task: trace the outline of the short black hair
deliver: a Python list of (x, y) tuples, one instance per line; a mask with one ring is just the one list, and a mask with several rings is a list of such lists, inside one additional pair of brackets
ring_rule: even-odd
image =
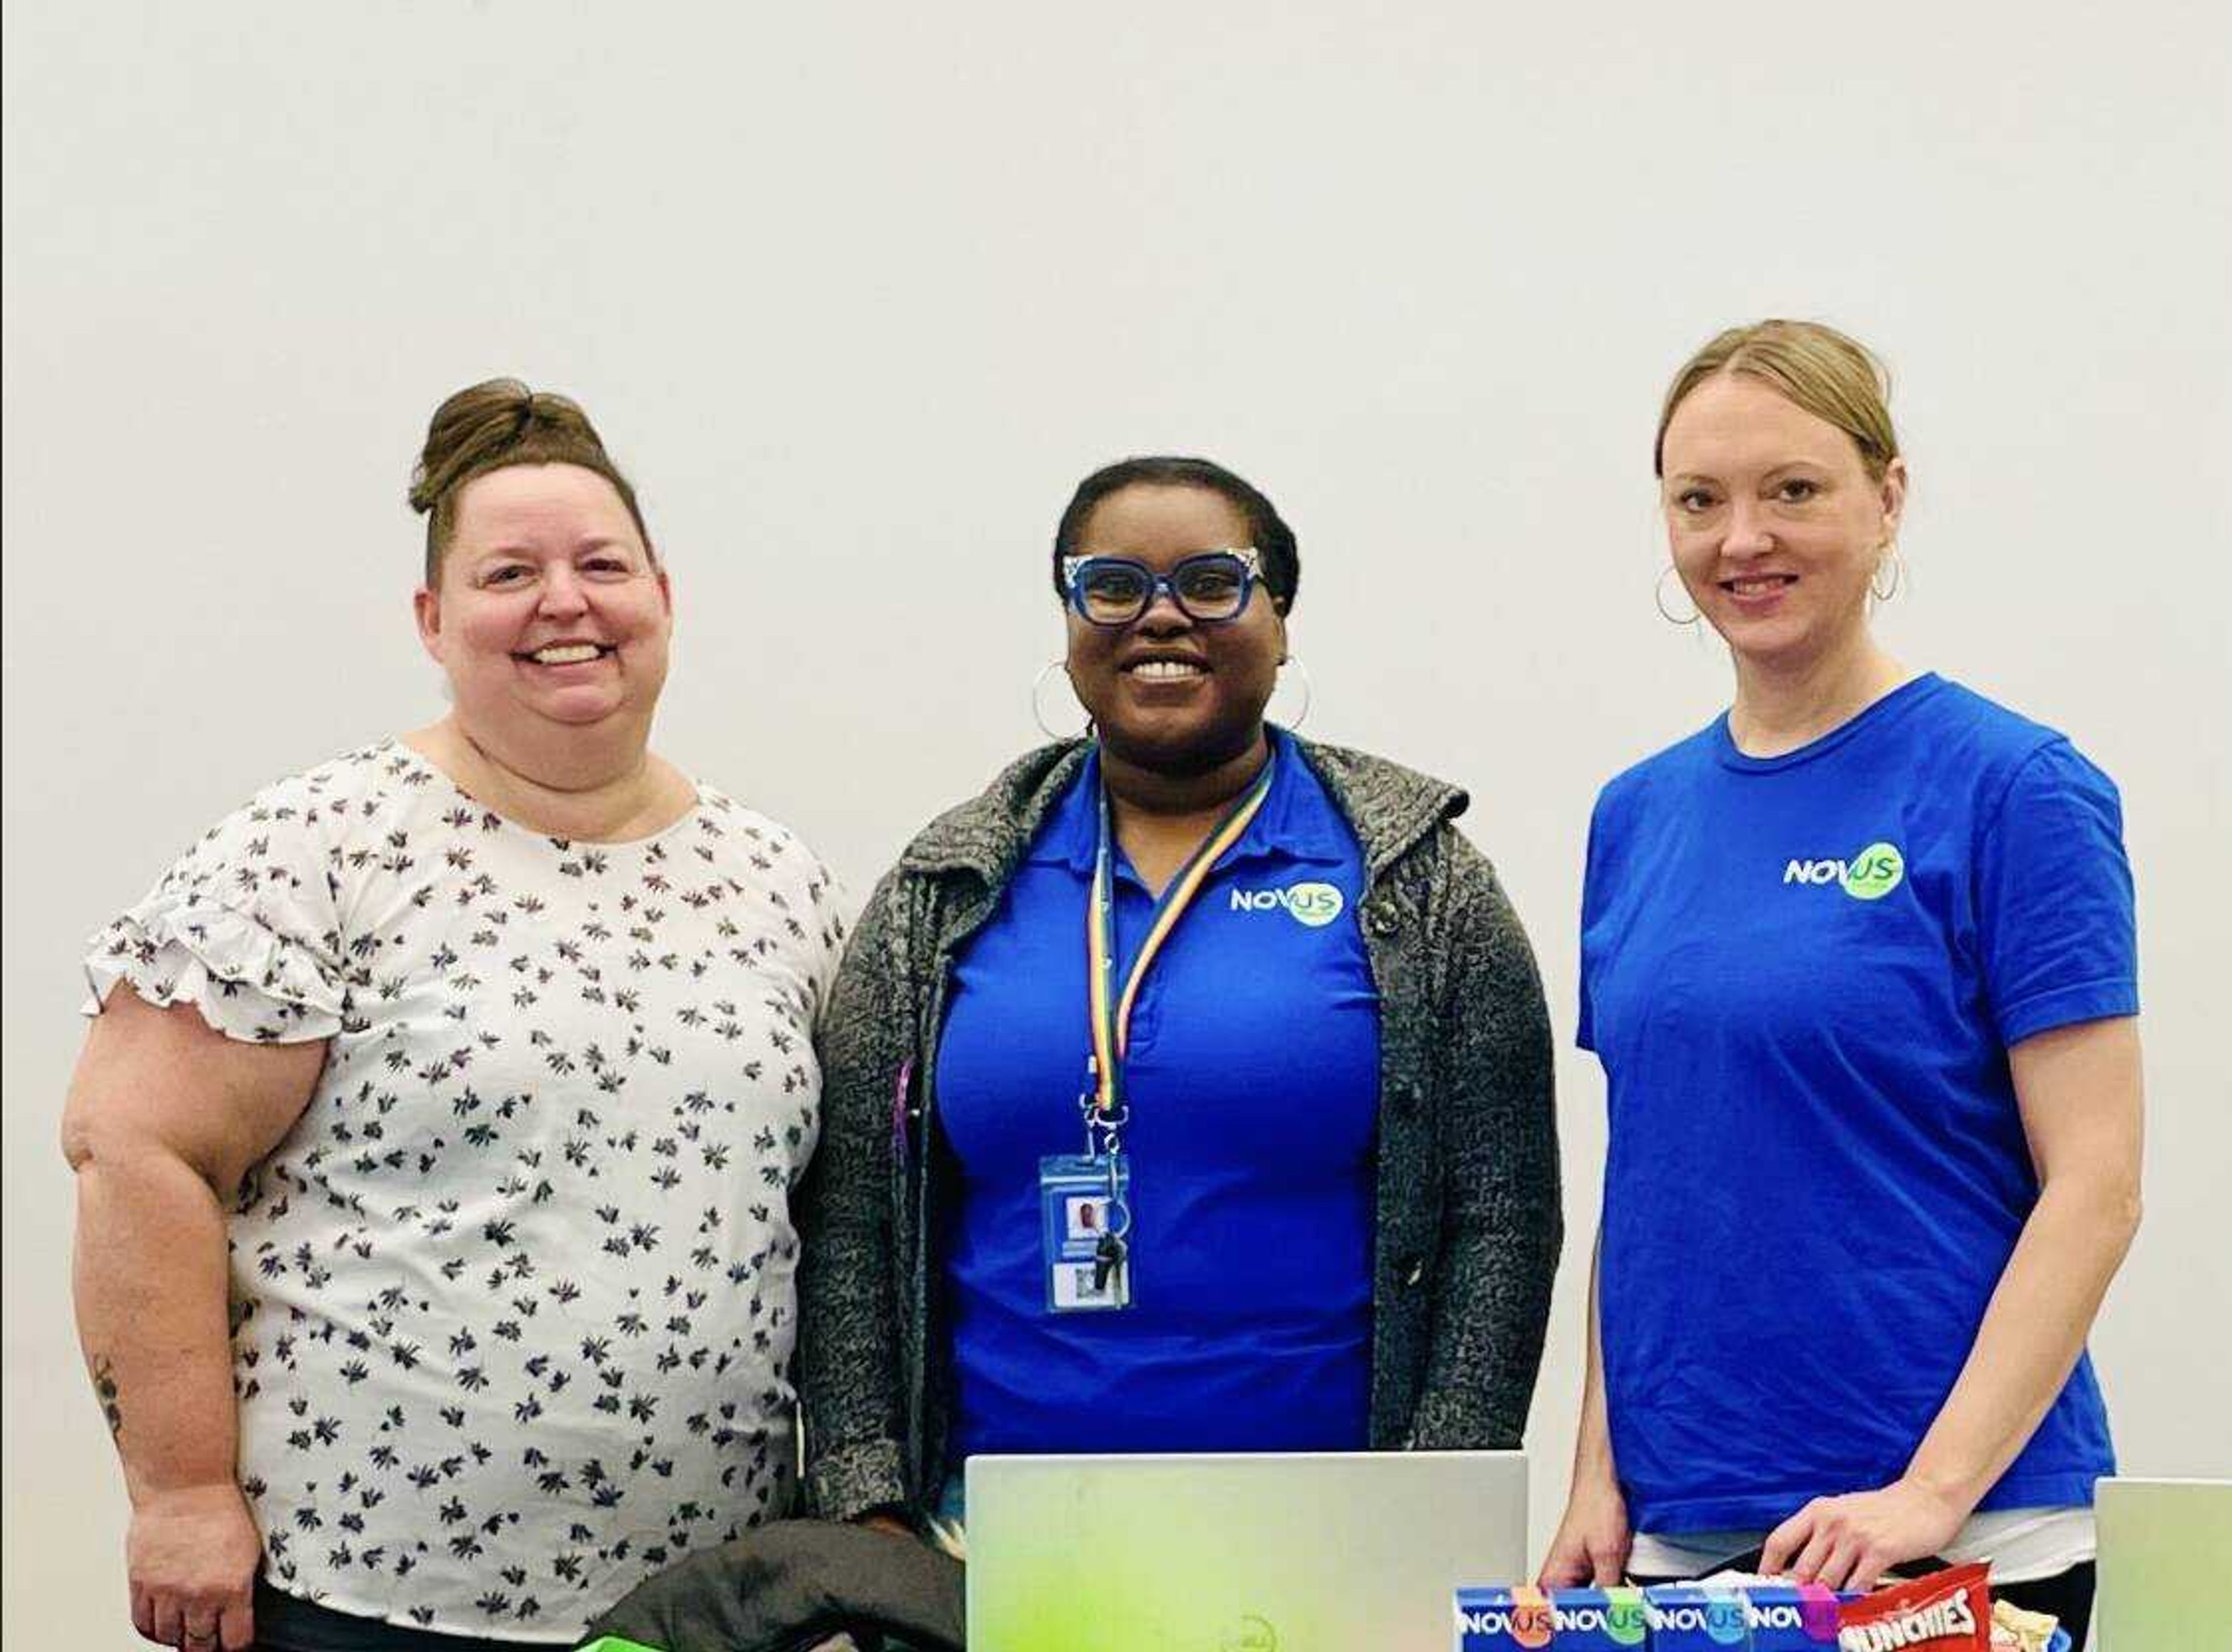
[(1253, 545), (1262, 559), (1263, 581), (1281, 615), (1290, 611), (1299, 586), (1300, 567), (1297, 537), (1266, 495), (1229, 469), (1207, 458), (1172, 456), (1145, 456), (1127, 458), (1101, 468), (1085, 478), (1078, 486), (1058, 525), (1054, 543), (1052, 573), (1057, 596), (1067, 599), (1061, 565), (1062, 557), (1077, 554), (1084, 526), (1096, 506), (1108, 496), (1132, 485), (1192, 487), (1210, 490), (1227, 499), (1248, 520)]

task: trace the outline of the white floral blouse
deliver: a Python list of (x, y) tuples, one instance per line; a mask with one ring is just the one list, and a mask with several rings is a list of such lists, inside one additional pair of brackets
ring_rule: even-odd
[(797, 1240), (787, 1198), (816, 1144), (819, 1081), (812, 1027), (834, 978), (844, 932), (830, 874), (791, 832), (707, 787), (681, 821), (643, 841), (593, 845), (545, 837), (486, 811), (411, 748), (390, 740), (276, 784), (211, 831), (93, 945), (91, 1011), (119, 980), (156, 1005), (191, 1002), (214, 1028), (241, 1040), (328, 1040), (328, 1057), (308, 1111), (246, 1182), (228, 1221), (240, 1475), (263, 1535), (269, 1581), (331, 1609), (449, 1633), (565, 1643), (646, 1575), (786, 1507), (795, 1473), (793, 1353)]

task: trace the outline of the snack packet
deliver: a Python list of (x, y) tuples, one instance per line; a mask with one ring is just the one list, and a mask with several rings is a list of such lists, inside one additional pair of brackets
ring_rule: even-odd
[(1839, 1607), (1839, 1652), (1991, 1652), (1991, 1604), (1985, 1564), (1975, 1563), (1885, 1588)]
[(1551, 1646), (1553, 1630), (1552, 1610), (1548, 1594), (1531, 1586), (1511, 1587), (1464, 1587), (1455, 1591), (1455, 1652), (1541, 1652)]
[(1754, 1652), (1826, 1652), (1835, 1645), (1838, 1624), (1837, 1610), (1840, 1602), (1860, 1599), (1860, 1593), (1833, 1591), (1827, 1586), (1734, 1570), (1723, 1570), (1697, 1581), (1704, 1587), (1734, 1591), (1742, 1600)]
[(1653, 1585), (1644, 1591), (1645, 1611), (1652, 1652), (1748, 1652), (1751, 1643), (1744, 1600), (1737, 1591), (1705, 1584)]
[[(1993, 1602), (1990, 1644), (1995, 1652), (2051, 1652), (2057, 1642), (2059, 1621), (2051, 1615), (2026, 1610), (2002, 1598)], [(2067, 1637), (2060, 1637), (2062, 1645), (2067, 1646)]]
[(1629, 1586), (1602, 1589), (1560, 1589), (1550, 1591), (1554, 1652), (1622, 1652), (1644, 1647), (1648, 1632), (1641, 1590)]
[(1744, 1601), (1753, 1652), (1824, 1652), (1836, 1645), (1839, 1626), (1839, 1597), (1822, 1584), (1768, 1581), (1742, 1585), (1739, 1590)]

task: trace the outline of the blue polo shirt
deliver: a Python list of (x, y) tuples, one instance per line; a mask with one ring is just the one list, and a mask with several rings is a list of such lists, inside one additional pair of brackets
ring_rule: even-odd
[[(973, 1454), (1360, 1449), (1367, 1443), (1379, 1034), (1377, 999), (1355, 914), (1366, 878), (1357, 839), (1288, 735), (1274, 731), (1276, 772), (1262, 809), (1212, 870), (1145, 977), (1130, 1025), (1126, 1150), (1132, 1169), (1133, 1305), (1119, 1312), (1056, 1314), (1047, 1311), (1038, 1185), (1041, 1157), (1082, 1150), (1079, 1103), (1089, 1047), (1084, 923), (1097, 839), (1097, 754), (1050, 813), (989, 922), (958, 955), (936, 1069), (939, 1117), (959, 1173), (961, 1198), (941, 1249), (957, 1392), (952, 1436), (957, 1459)], [(1158, 905), (1119, 850), (1115, 870), (1117, 969), (1125, 978)]]
[[(1771, 1528), (1813, 1497), (1877, 1487), (1898, 1477), (1952, 1388), (2039, 1189), (2011, 1082), (2008, 1047), (2049, 1028), (2138, 1011), (2132, 889), (2115, 787), (2062, 737), (1937, 676), (1923, 676), (1802, 749), (1768, 760), (1746, 757), (1721, 722), (1610, 782), (1593, 820), (1584, 895), (1580, 1042), (1599, 1053), (1608, 1078), (1610, 1124), (1599, 1268), (1599, 1322), (1614, 1454), (1636, 1530), (1658, 1532)], [(2090, 1358), (2081, 1359), (2034, 1434), (1979, 1507), (2086, 1506), (2114, 1457)]]

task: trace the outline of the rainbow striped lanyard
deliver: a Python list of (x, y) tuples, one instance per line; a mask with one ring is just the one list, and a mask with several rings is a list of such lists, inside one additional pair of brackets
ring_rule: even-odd
[(1087, 913), (1089, 1013), (1093, 1046), (1087, 1092), (1080, 1098), (1087, 1127), (1088, 1155), (1116, 1156), (1120, 1150), (1120, 1133), (1129, 1117), (1122, 1075), (1131, 1016), (1140, 988), (1156, 956), (1197, 895), (1217, 859), (1243, 834), (1265, 802), (1275, 775), (1276, 752), (1268, 756), (1256, 779), (1175, 875), (1158, 902), (1147, 934), (1119, 994), (1115, 979), (1114, 837), (1106, 783), (1099, 794), (1099, 833), (1092, 892)]

